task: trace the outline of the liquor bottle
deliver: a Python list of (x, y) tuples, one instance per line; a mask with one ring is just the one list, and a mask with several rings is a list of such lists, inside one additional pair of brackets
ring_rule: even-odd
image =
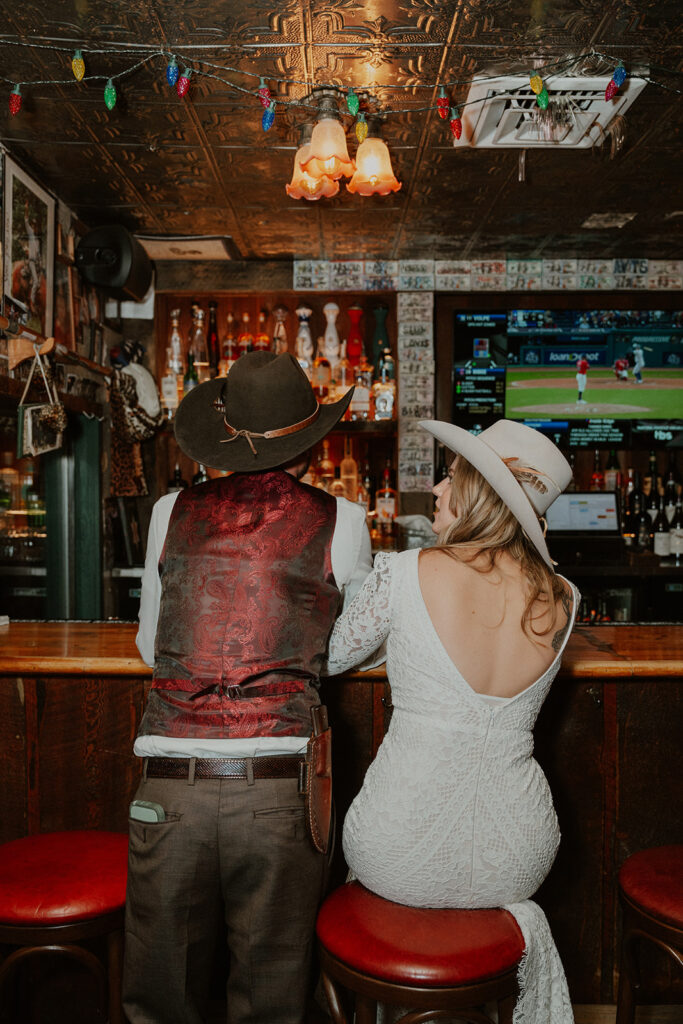
[(345, 487), (340, 475), (340, 468), (338, 465), (335, 469), (335, 474), (333, 479), (330, 484), (329, 491), (330, 494), (335, 497), (346, 497)]
[(351, 325), (347, 338), (347, 355), (349, 360), (354, 367), (359, 364), (364, 353), (362, 335), (360, 327), (360, 322), (363, 315), (363, 310), (361, 306), (354, 305), (348, 309), (348, 315)]
[(637, 495), (639, 502), (642, 498), (642, 492), (640, 491), (639, 480), (637, 472), (631, 468), (627, 468), (627, 472), (625, 488), (625, 503), (633, 513), (634, 509), (634, 504)]
[(364, 461), (362, 476), (362, 484), (368, 494), (368, 503), (372, 502), (372, 497), (375, 492), (375, 481), (373, 476), (369, 459), (366, 452), (366, 457)]
[(295, 345), (296, 357), (309, 378), (311, 379), (313, 367), (314, 353), (314, 345), (309, 323), (313, 310), (303, 304), (297, 307), (296, 312), (299, 322)]
[(254, 337), (253, 346), (254, 350), (266, 351), (270, 351), (271, 347), (271, 339), (266, 329), (267, 312), (262, 309), (259, 313), (257, 334)]
[[(162, 408), (167, 419), (172, 419), (179, 402), (179, 398), (178, 377), (173, 368), (174, 362), (172, 347), (170, 345), (166, 350), (166, 368), (160, 382), (160, 395)], [(182, 374), (181, 376), (181, 389), (182, 387)]]
[(655, 555), (659, 557), (666, 558), (671, 554), (671, 538), (669, 524), (665, 510), (665, 500), (664, 495), (660, 495), (658, 505), (658, 513), (653, 525), (653, 550)]
[[(657, 466), (656, 452), (652, 449), (649, 453), (648, 476), (652, 483), (652, 489), (656, 497), (658, 493), (659, 480)], [(647, 476), (643, 484), (645, 485), (647, 480)]]
[(244, 312), (242, 316), (242, 327), (237, 337), (238, 357), (252, 350), (253, 346), (253, 336), (250, 329), (250, 318), (248, 312)]
[(288, 351), (288, 342), (285, 322), (289, 311), (287, 307), (282, 304), (279, 304), (273, 308), (273, 314), (275, 321), (272, 342), (272, 350), (277, 354), (281, 354)]
[(344, 486), (344, 495), (350, 502), (357, 502), (358, 482), (358, 465), (355, 459), (353, 458), (351, 438), (347, 436), (344, 440), (344, 456), (340, 464), (340, 478)]
[(383, 353), (380, 365), (380, 378), (373, 384), (374, 414), (374, 420), (392, 419), (395, 414), (395, 397), (396, 393), (395, 372), (395, 363), (388, 347)]
[(620, 480), (620, 471), (617, 456), (615, 450), (610, 450), (604, 476), (604, 489), (608, 492), (614, 492), (619, 488)]
[(664, 490), (665, 504), (665, 510), (668, 522), (671, 523), (673, 519), (677, 501), (677, 488), (673, 470), (669, 469)]
[(379, 377), (380, 373), (382, 357), (385, 349), (390, 348), (386, 325), (386, 319), (389, 311), (387, 307), (382, 304), (373, 308), (373, 312), (375, 324), (371, 345), (371, 358), (376, 376)]
[(330, 363), (331, 367), (334, 367), (340, 356), (340, 340), (336, 324), (336, 320), (340, 311), (338, 305), (333, 302), (328, 302), (323, 307), (322, 311), (327, 321), (323, 339), (323, 351)]
[(219, 372), (220, 350), (220, 346), (217, 323), (217, 302), (211, 300), (208, 304), (209, 313), (208, 320), (207, 341), (208, 345), (209, 367), (210, 377), (217, 377)]
[(670, 526), (670, 542), (671, 552), (676, 566), (683, 565), (683, 500), (679, 494)]
[(356, 490), (355, 502), (363, 508), (367, 518), (370, 513), (371, 493), (365, 485), (363, 481), (359, 479)]
[(322, 442), (322, 451), (316, 468), (319, 481), (319, 486), (322, 485), (324, 489), (329, 491), (335, 475), (335, 466), (329, 451), (329, 438), (324, 438)]
[(394, 522), (397, 512), (397, 492), (392, 486), (392, 477), (391, 460), (387, 458), (382, 477), (382, 485), (376, 494), (375, 506), (383, 547), (390, 547), (393, 540), (395, 526)]
[(566, 490), (569, 492), (576, 492), (577, 488), (575, 464), (576, 460), (576, 455), (573, 451), (567, 456), (571, 471), (572, 476)]
[(209, 481), (209, 477), (205, 467), (201, 464), (198, 464), (197, 472), (193, 475), (192, 480), (192, 487)]
[(653, 526), (652, 521), (648, 513), (642, 509), (639, 496), (634, 502), (634, 516), (637, 516), (638, 525), (636, 535), (636, 548), (643, 551), (651, 550), (653, 542)]
[(350, 404), (351, 420), (367, 420), (371, 418), (372, 367), (363, 355), (359, 364), (356, 369), (354, 393)]
[[(333, 402), (343, 397), (354, 382), (354, 372), (350, 362), (347, 357), (346, 352), (346, 340), (342, 340), (340, 347), (340, 355), (338, 361), (331, 367), (331, 384), (330, 389)], [(351, 413), (348, 407), (342, 419), (347, 420), (351, 419)]]
[(202, 382), (210, 378), (210, 368), (209, 357), (204, 324), (205, 315), (203, 310), (199, 308), (196, 311), (192, 333), (192, 337), (188, 354), (188, 364), (190, 353), (193, 357), (193, 360), (198, 382)]
[(197, 371), (194, 364), (194, 355), (192, 351), (188, 352), (188, 363), (187, 370), (183, 379), (183, 394), (187, 395), (193, 388), (199, 384), (199, 379)]
[(594, 459), (593, 470), (591, 478), (589, 490), (592, 491), (603, 491), (605, 482), (604, 474), (600, 466), (600, 454), (599, 450), (594, 450)]
[(322, 403), (326, 401), (329, 395), (331, 379), (331, 367), (329, 359), (326, 356), (324, 350), (324, 340), (321, 336), (318, 341), (317, 353), (313, 363), (311, 378), (311, 385), (318, 401)]
[(644, 483), (645, 487), (644, 502), (644, 508), (650, 519), (653, 524), (658, 515), (658, 498), (655, 486), (646, 478)]
[(219, 366), (219, 376), (226, 376), (237, 357), (237, 347), (234, 332), (234, 318), (231, 312), (227, 314), (227, 324), (226, 333), (223, 339), (222, 348), (222, 357)]
[(187, 481), (182, 478), (180, 467), (178, 462), (176, 462), (173, 475), (168, 481), (166, 493), (173, 493), (189, 487)]

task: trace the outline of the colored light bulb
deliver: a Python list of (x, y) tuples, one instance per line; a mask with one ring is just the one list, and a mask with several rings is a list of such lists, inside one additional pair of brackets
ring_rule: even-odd
[(258, 93), (261, 105), (267, 110), (271, 100), (271, 95), (269, 87), (268, 87), (264, 78), (260, 77)]
[(75, 52), (71, 62), (72, 71), (77, 81), (81, 81), (83, 79), (85, 72), (85, 65), (81, 50), (77, 49)]
[(620, 88), (626, 79), (628, 74), (622, 62), (620, 62), (615, 69), (612, 78), (617, 88)]
[(436, 100), (439, 117), (445, 120), (448, 115), (449, 105), (449, 101), (444, 87), (441, 86)]
[(188, 91), (190, 82), (191, 70), (184, 67), (178, 78), (176, 86), (176, 90), (179, 97), (184, 97)]
[(176, 85), (179, 74), (179, 70), (176, 58), (171, 55), (166, 71), (166, 76), (168, 84), (172, 87)]
[(608, 84), (605, 91), (605, 101), (608, 102), (616, 95), (618, 91), (618, 86), (612, 78)]
[(368, 126), (366, 121), (364, 112), (360, 112), (358, 115), (358, 120), (356, 121), (355, 130), (356, 137), (359, 143), (363, 142), (367, 136), (368, 132)]
[(460, 139), (462, 132), (462, 122), (460, 116), (458, 107), (452, 107), (450, 110), (450, 126), (453, 136), (456, 140)]
[(22, 105), (22, 97), (18, 83), (12, 91), (9, 97), (9, 110), (11, 115), (14, 116), (19, 113)]
[(353, 87), (349, 86), (347, 96), (346, 98), (347, 108), (350, 114), (355, 117), (358, 113), (359, 109), (359, 98), (355, 93)]
[(274, 121), (275, 115), (276, 102), (272, 99), (269, 103), (268, 108), (264, 112), (262, 116), (262, 128), (264, 132), (268, 131), (271, 128)]
[(530, 75), (530, 86), (533, 92), (538, 96), (544, 88), (542, 78), (538, 73), (535, 72)]
[(549, 95), (545, 87), (543, 87), (540, 93), (538, 93), (536, 100), (537, 104), (540, 109), (545, 109), (548, 107), (549, 99)]
[(104, 90), (104, 102), (109, 111), (113, 110), (117, 100), (117, 92), (113, 81), (110, 77), (108, 80)]

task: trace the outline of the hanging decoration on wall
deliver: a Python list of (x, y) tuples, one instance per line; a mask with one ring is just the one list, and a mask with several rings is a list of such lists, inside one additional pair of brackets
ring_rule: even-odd
[(104, 102), (109, 111), (113, 110), (117, 100), (117, 91), (113, 81), (110, 77), (104, 89)]
[(364, 141), (368, 133), (368, 126), (366, 120), (365, 113), (360, 111), (355, 127), (355, 132), (357, 140), (360, 144)]
[(179, 74), (179, 68), (175, 56), (171, 56), (166, 69), (166, 78), (170, 87), (174, 87), (177, 82)]
[(459, 108), (455, 107), (451, 107), (450, 114), (450, 119), (449, 123), (452, 134), (455, 140), (460, 140), (462, 133), (462, 122), (459, 111)]
[(627, 77), (627, 72), (622, 62), (619, 62), (613, 73), (612, 77), (606, 88), (605, 95), (605, 99), (608, 103), (617, 93)]
[(177, 93), (180, 98), (184, 97), (188, 92), (190, 81), (190, 77), (192, 73), (191, 69), (184, 67), (177, 80), (176, 89)]
[(261, 104), (267, 111), (271, 100), (271, 93), (264, 77), (260, 77), (259, 83), (258, 94)]
[(80, 49), (77, 49), (75, 52), (71, 62), (72, 71), (76, 80), (80, 82), (83, 78), (85, 73), (85, 63)]
[(17, 84), (9, 95), (9, 111), (12, 116), (17, 115), (21, 109), (22, 103), (22, 97), (19, 84)]
[(262, 128), (265, 133), (272, 127), (275, 116), (276, 102), (272, 99), (268, 105), (262, 116)]
[(438, 95), (436, 101), (438, 114), (441, 119), (446, 119), (448, 115), (449, 105), (449, 101), (444, 86), (440, 86)]

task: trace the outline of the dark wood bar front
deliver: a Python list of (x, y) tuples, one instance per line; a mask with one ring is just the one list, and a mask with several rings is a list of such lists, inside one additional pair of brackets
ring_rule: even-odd
[[(563, 835), (557, 861), (537, 897), (549, 918), (566, 970), (574, 1003), (613, 1003), (618, 929), (616, 874), (626, 856), (645, 847), (683, 841), (681, 826), (683, 630), (676, 626), (602, 626), (578, 626), (568, 645), (560, 673), (543, 708), (535, 730), (535, 755), (549, 778)], [(135, 652), (135, 624), (17, 622), (0, 629), (0, 713), (3, 754), (0, 778), (4, 795), (0, 841), (44, 831), (85, 828), (127, 830), (127, 807), (137, 784), (141, 766), (131, 751), (152, 674)], [(326, 680), (322, 688), (334, 728), (336, 804), (340, 823), (382, 739), (390, 713), (385, 702), (389, 692), (383, 669)], [(664, 960), (645, 974), (652, 989), (642, 994), (655, 1000), (668, 987), (667, 1000), (681, 996)], [(332, 880), (343, 881), (345, 870), (338, 846)]]

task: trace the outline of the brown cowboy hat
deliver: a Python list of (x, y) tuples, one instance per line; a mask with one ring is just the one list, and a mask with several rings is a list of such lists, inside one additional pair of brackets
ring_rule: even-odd
[(288, 462), (309, 449), (329, 433), (346, 411), (353, 393), (353, 386), (337, 403), (319, 404), (305, 373), (296, 359), (289, 352), (278, 355), (270, 352), (258, 351), (242, 355), (231, 367), (228, 377), (209, 380), (193, 388), (181, 402), (175, 417), (175, 437), (182, 451), (194, 461), (211, 468), (240, 472), (265, 470)]

